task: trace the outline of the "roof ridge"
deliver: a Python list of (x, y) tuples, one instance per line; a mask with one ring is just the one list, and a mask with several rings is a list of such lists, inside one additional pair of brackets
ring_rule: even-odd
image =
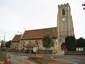
[(56, 27), (52, 27), (48, 28), (44, 28), (38, 29), (26, 30), (24, 31), (32, 31), (43, 30), (47, 29), (58, 28)]
[(15, 36), (21, 36), (23, 34), (15, 34)]

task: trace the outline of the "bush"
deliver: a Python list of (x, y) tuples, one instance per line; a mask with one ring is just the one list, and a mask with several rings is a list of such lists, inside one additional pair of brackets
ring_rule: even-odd
[(65, 41), (67, 48), (68, 51), (76, 51), (76, 44), (75, 43), (76, 41), (74, 36), (69, 36), (65, 38)]

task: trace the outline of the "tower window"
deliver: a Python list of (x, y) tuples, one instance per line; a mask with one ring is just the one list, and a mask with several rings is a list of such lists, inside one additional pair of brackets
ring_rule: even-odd
[(62, 9), (62, 15), (65, 15), (65, 9)]

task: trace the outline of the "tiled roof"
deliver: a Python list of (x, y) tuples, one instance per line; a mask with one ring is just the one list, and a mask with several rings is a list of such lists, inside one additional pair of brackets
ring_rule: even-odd
[(31, 48), (32, 47), (36, 47), (38, 46), (34, 43), (28, 43), (25, 47)]
[(23, 40), (30, 39), (34, 39), (41, 38), (46, 34), (48, 34), (52, 37), (57, 37), (57, 28), (55, 27), (51, 28), (47, 28), (43, 29), (29, 30), (25, 31), (21, 38)]
[(15, 35), (13, 39), (12, 38), (12, 42), (16, 42), (15, 41), (17, 42), (21, 40), (20, 39), (22, 35), (21, 34), (19, 35)]

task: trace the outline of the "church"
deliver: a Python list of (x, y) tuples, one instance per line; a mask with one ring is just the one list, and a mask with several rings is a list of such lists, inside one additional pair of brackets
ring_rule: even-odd
[[(64, 4), (58, 5), (58, 9), (57, 20), (57, 26), (55, 27), (47, 28), (32, 30), (25, 30), (25, 32), (23, 34), (19, 35), (15, 35), (13, 39), (12, 40), (11, 48), (14, 49), (20, 50), (24, 49), (26, 45), (33, 46), (39, 46), (40, 51), (41, 50), (44, 50), (45, 49), (42, 44), (42, 42), (43, 44), (42, 39), (45, 34), (49, 34), (51, 36), (54, 43), (54, 44), (55, 45), (48, 50), (53, 50), (53, 53), (55, 53), (61, 50), (61, 44), (65, 43), (65, 37), (70, 36), (74, 36), (74, 30), (73, 23), (72, 19), (71, 10), (69, 3)], [(29, 44), (30, 43), (32, 44)]]

